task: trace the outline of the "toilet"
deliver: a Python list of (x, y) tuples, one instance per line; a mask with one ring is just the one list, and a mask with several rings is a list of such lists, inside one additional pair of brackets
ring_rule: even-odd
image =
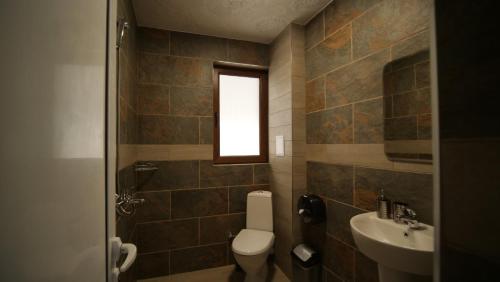
[(267, 258), (272, 249), (274, 241), (272, 207), (272, 193), (268, 191), (255, 191), (248, 193), (247, 198), (246, 229), (242, 229), (234, 239), (232, 245), (232, 251), (237, 262), (246, 273), (245, 282), (262, 282), (266, 280), (267, 272)]

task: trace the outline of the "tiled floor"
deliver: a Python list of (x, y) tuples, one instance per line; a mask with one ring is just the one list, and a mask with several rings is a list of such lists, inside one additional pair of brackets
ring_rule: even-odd
[[(143, 280), (139, 280), (138, 282), (213, 282), (219, 282), (217, 281), (226, 282), (240, 282), (244, 280), (244, 273), (240, 271), (236, 271), (234, 265), (222, 266), (224, 267), (213, 268), (197, 271), (177, 274), (168, 276), (147, 279)], [(274, 266), (269, 268), (269, 276), (267, 282), (291, 282), (278, 267)]]

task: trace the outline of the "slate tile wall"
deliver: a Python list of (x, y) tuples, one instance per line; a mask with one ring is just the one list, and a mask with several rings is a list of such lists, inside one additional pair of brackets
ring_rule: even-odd
[[(332, 146), (349, 146), (353, 150), (366, 144), (384, 144), (384, 104), (392, 106), (392, 101), (384, 100), (384, 67), (390, 62), (429, 48), (429, 28), (432, 0), (340, 0), (334, 1), (306, 25), (306, 144), (320, 144)], [(327, 221), (323, 224), (305, 227), (304, 240), (323, 253), (324, 281), (378, 281), (377, 264), (359, 252), (354, 244), (350, 229), (349, 221), (352, 216), (375, 209), (375, 200), (379, 189), (384, 188), (389, 199), (407, 201), (416, 211), (421, 221), (432, 224), (432, 175), (384, 168), (372, 167), (371, 156), (359, 157), (354, 161), (336, 163), (334, 157), (328, 158), (332, 163), (315, 161), (307, 156), (307, 191), (320, 195), (325, 200), (327, 207)], [(427, 65), (423, 64), (411, 71), (414, 78), (419, 77), (419, 83), (413, 80), (390, 87), (410, 90), (415, 89), (417, 84), (423, 87), (428, 83)], [(394, 123), (412, 123), (401, 112)], [(423, 128), (430, 125), (430, 117), (422, 115), (420, 122)], [(417, 100), (431, 92), (422, 91), (413, 96)], [(397, 103), (408, 104), (407, 97), (400, 97)], [(411, 134), (401, 129), (400, 134)], [(410, 106), (401, 110), (412, 111)]]
[[(410, 1), (381, 0), (377, 1), (338, 1), (330, 5), (306, 26), (306, 88), (307, 132), (308, 144), (366, 144), (381, 143), (383, 135), (383, 113), (377, 105), (358, 105), (358, 103), (375, 100), (371, 103), (382, 103), (384, 85), (383, 74), (385, 65), (391, 61), (427, 48), (429, 44), (428, 25), (432, 1)], [(423, 70), (418, 83), (424, 85), (428, 82), (428, 66), (423, 63), (417, 70)], [(399, 93), (407, 86), (401, 83), (393, 87), (399, 87)], [(414, 86), (407, 83), (408, 88)], [(353, 116), (351, 112), (358, 113)]]
[(137, 141), (137, 127), (138, 129), (137, 116), (138, 108), (135, 88), (136, 86), (136, 78), (135, 74), (137, 70), (136, 45), (137, 25), (136, 27), (135, 17), (130, 0), (121, 0), (117, 2), (118, 8), (118, 17), (124, 19), (129, 23), (129, 27), (127, 31), (127, 35), (124, 39), (121, 47), (119, 51), (119, 66), (118, 73), (120, 78), (118, 88), (118, 93), (120, 113), (119, 119), (120, 127), (119, 144), (135, 144)]
[(139, 107), (138, 132), (137, 140), (139, 144), (212, 144), (212, 91), (212, 74), (213, 64), (216, 60), (264, 66), (269, 65), (269, 54), (268, 45), (236, 40), (146, 28), (139, 28), (138, 33), (137, 68), (137, 103)]
[[(147, 202), (140, 207), (133, 219), (136, 223), (134, 235), (136, 239), (139, 254), (137, 259), (136, 278), (142, 279), (225, 265), (233, 262), (228, 233), (235, 235), (246, 225), (246, 197), (248, 192), (255, 190), (269, 190), (269, 166), (265, 164), (234, 165), (214, 166), (211, 160), (161, 160), (151, 162), (158, 167), (158, 171), (137, 173), (137, 197), (144, 198)], [(137, 28), (137, 84), (135, 91), (137, 98), (137, 132), (136, 143), (142, 145), (185, 145), (212, 144), (213, 113), (212, 108), (213, 99), (212, 74), (214, 60), (265, 66), (269, 64), (269, 45), (193, 34), (145, 28)]]
[[(375, 263), (358, 252), (352, 237), (349, 221), (352, 216), (369, 211), (376, 211), (376, 198), (380, 188), (384, 188), (386, 196), (392, 200), (405, 201), (416, 211), (421, 221), (432, 225), (432, 174), (425, 174), (404, 172), (361, 167), (354, 165), (345, 165), (314, 162), (307, 162), (307, 181), (308, 191), (323, 197), (327, 207), (327, 222), (322, 226), (308, 230), (313, 233), (326, 233), (321, 241), (317, 239), (318, 235), (310, 234), (306, 242), (310, 243), (318, 248), (323, 252), (326, 271), (331, 271), (340, 278), (351, 282), (355, 276), (357, 281), (377, 281), (377, 271)], [(363, 273), (363, 278), (354, 275), (354, 271)]]
[(164, 161), (154, 162), (160, 169), (149, 174), (142, 173), (138, 174), (138, 191), (137, 196), (146, 199), (146, 203), (139, 208), (133, 219), (136, 223), (135, 234), (139, 255), (136, 279), (142, 279), (230, 264), (232, 260), (232, 254), (230, 250), (229, 233), (236, 235), (246, 224), (246, 193), (256, 190), (269, 190), (269, 165), (263, 164), (213, 166), (212, 161)]

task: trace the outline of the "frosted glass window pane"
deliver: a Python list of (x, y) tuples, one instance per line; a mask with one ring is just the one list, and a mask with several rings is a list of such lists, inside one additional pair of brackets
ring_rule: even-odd
[(259, 121), (259, 78), (219, 75), (219, 116), (220, 120), (219, 124), (220, 128), (220, 156), (246, 156), (259, 155), (260, 151), (259, 140), (260, 140)]

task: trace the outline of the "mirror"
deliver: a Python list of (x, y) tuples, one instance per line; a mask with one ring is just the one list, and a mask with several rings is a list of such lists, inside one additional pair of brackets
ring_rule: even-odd
[(432, 146), (430, 72), (429, 51), (425, 50), (389, 63), (384, 67), (383, 81), (384, 87), (384, 146), (387, 157), (392, 160), (411, 162), (423, 162), (428, 163), (432, 162)]

